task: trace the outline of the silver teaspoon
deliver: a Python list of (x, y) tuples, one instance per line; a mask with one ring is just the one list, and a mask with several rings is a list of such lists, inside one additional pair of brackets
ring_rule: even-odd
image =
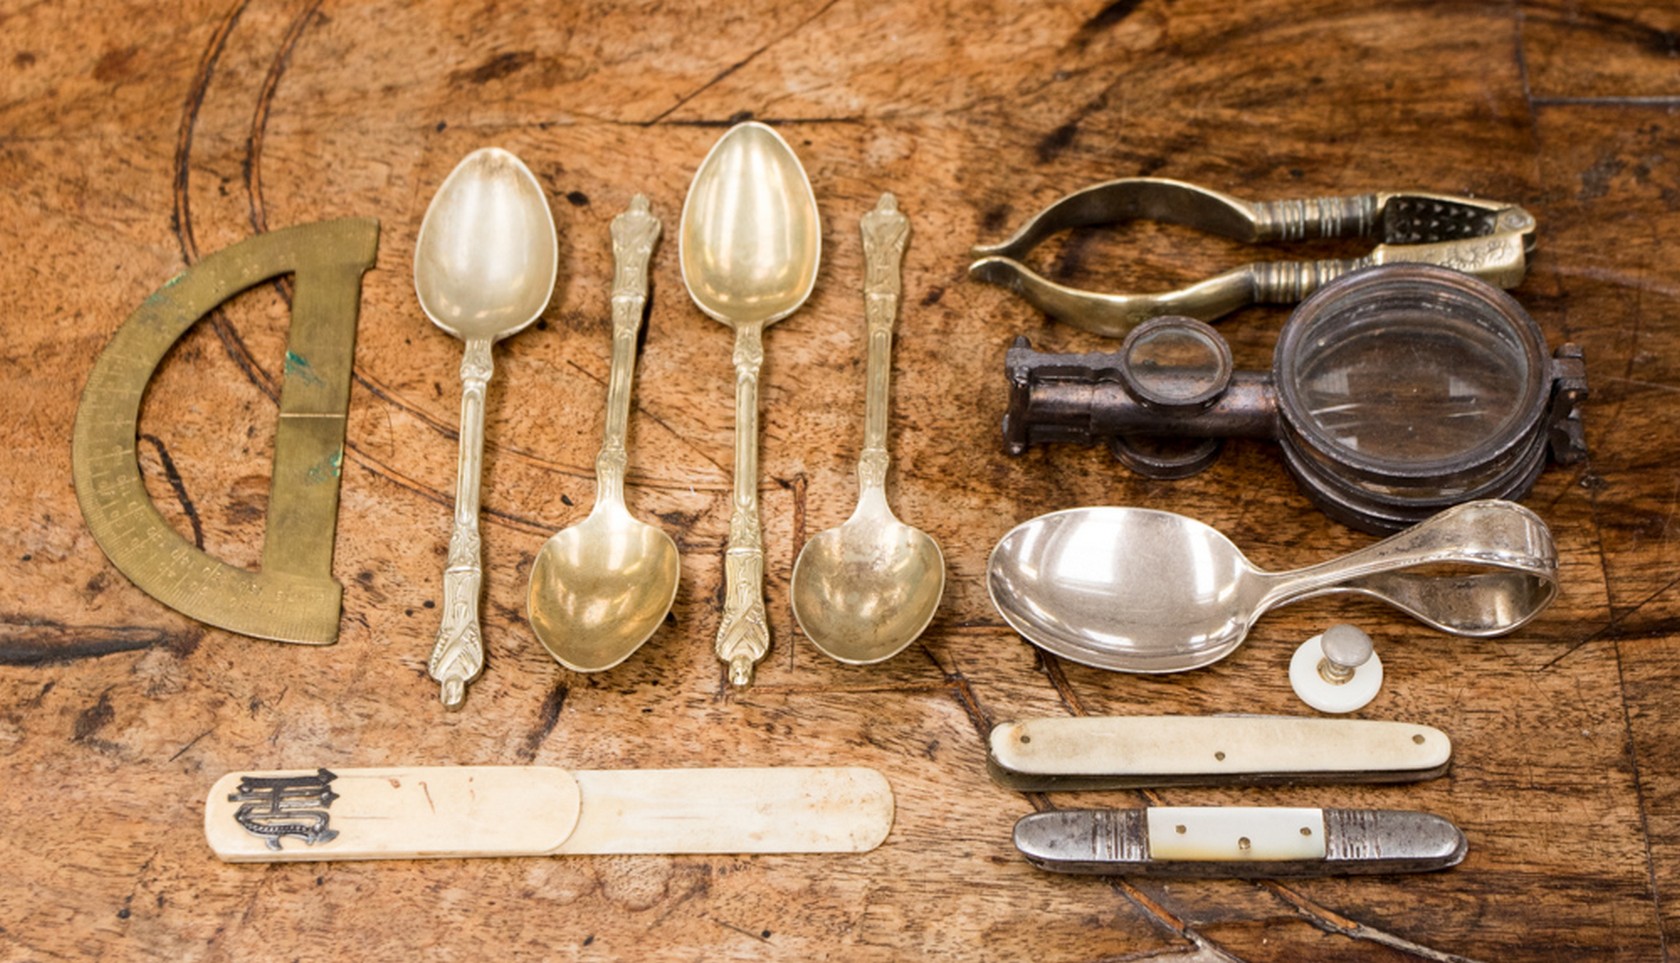
[(1512, 631), (1539, 614), (1557, 593), (1557, 556), (1549, 530), (1533, 512), (1508, 501), (1486, 500), (1464, 503), (1378, 543), (1323, 564), (1274, 574), (1256, 568), (1217, 530), (1182, 515), (1140, 508), (1082, 508), (1043, 515), (1018, 526), (997, 543), (988, 562), (987, 583), (994, 605), (1015, 631), (1046, 651), (1092, 667), (1139, 673), (1177, 672), (1212, 664), (1236, 649), (1259, 616), (1274, 607), (1316, 595), (1347, 591), (1382, 600), (1443, 632), (1484, 638)]
[(895, 197), (888, 192), (861, 222), (866, 258), (866, 313), (869, 338), (864, 449), (858, 464), (860, 495), (854, 514), (840, 526), (823, 531), (805, 544), (796, 561), (790, 581), (790, 597), (796, 620), (817, 648), (840, 662), (863, 666), (891, 658), (920, 636), (935, 615), (944, 586), (944, 560), (937, 542), (924, 532), (895, 518), (886, 497), (888, 407), (893, 322), (901, 293), (900, 267), (909, 232), (909, 220), (899, 211)]
[(664, 621), (678, 590), (680, 561), (677, 546), (666, 532), (631, 517), (625, 505), (623, 491), (627, 460), (626, 445), (636, 342), (646, 301), (648, 261), (662, 226), (640, 193), (612, 223), (615, 274), (612, 298), (613, 340), (603, 446), (596, 460), (597, 492), (595, 504), (586, 519), (551, 536), (539, 551), (530, 575), (527, 607), (530, 624), (544, 647), (564, 666), (578, 672), (595, 672), (613, 668), (637, 650)]

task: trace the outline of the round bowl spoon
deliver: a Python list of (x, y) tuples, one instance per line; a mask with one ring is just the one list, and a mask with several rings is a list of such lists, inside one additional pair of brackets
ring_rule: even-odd
[(586, 520), (552, 535), (540, 549), (532, 569), (528, 590), (528, 615), (533, 631), (550, 654), (566, 668), (582, 672), (602, 671), (616, 666), (638, 649), (660, 626), (673, 603), (679, 582), (679, 557), (676, 545), (664, 531), (631, 517), (623, 501), (623, 485), (627, 462), (626, 440), (636, 342), (647, 297), (647, 264), (661, 228), (643, 195), (635, 195), (628, 210), (612, 221), (615, 276), (612, 298), (613, 342), (603, 447), (596, 460), (597, 498)]
[(886, 193), (862, 222), (866, 262), (866, 313), (869, 337), (864, 448), (858, 466), (860, 497), (853, 515), (841, 526), (821, 532), (802, 548), (791, 576), (791, 602), (796, 621), (818, 649), (840, 662), (859, 665), (881, 662), (899, 653), (925, 631), (940, 603), (944, 581), (944, 560), (937, 542), (925, 533), (898, 520), (890, 510), (885, 493), (885, 478), (889, 461), (886, 444), (893, 321), (901, 292), (900, 268), (910, 223), (898, 210), (894, 196)]
[(697, 169), (684, 205), (679, 233), (679, 262), (690, 297), (704, 313), (735, 331), (736, 415), (732, 511), (725, 565), (724, 611), (713, 647), (735, 686), (749, 684), (755, 664), (767, 653), (770, 641), (763, 599), (763, 549), (758, 506), (758, 376), (763, 361), (762, 330), (800, 308), (813, 291), (821, 254), (820, 218), (809, 180), (795, 153), (771, 127), (748, 121), (726, 131)]
[(493, 372), (491, 344), (536, 322), (551, 299), (558, 269), (558, 238), (545, 194), (533, 174), (514, 154), (499, 148), (482, 148), (465, 157), (442, 184), (427, 210), (417, 237), (414, 267), (415, 288), (421, 307), (435, 325), (466, 343), (461, 367), (462, 400), (455, 510), (444, 581), (442, 621), (428, 667), (430, 676), (440, 683), (444, 706), (454, 709), (463, 705), (466, 686), (483, 671), (483, 648), (479, 617), (482, 571), (478, 522), (486, 389)]
[(1335, 592), (1351, 592), (1382, 600), (1438, 629), (1460, 635), (1485, 638), (1512, 631), (1536, 616), (1557, 594), (1557, 556), (1549, 530), (1535, 514), (1509, 501), (1486, 500), (1463, 503), (1376, 544), (1313, 567), (1274, 573), (1257, 569), (1217, 530), (1183, 515), (1140, 508), (1098, 507), (1055, 512), (1023, 523), (999, 541), (988, 560), (987, 583), (995, 607), (1017, 632), (1045, 651), (1094, 667), (1140, 673), (1176, 672), (1204, 666), (1223, 658), (1241, 643), (1254, 621), (1271, 608), (1303, 598)]

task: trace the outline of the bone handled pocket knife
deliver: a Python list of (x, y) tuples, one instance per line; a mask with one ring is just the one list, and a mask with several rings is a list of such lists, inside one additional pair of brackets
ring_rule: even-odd
[(1402, 722), (1299, 717), (1232, 715), (1038, 718), (1000, 724), (990, 735), (989, 769), (996, 783), (1021, 792), (1193, 785), (1307, 783), (1374, 783), (1418, 781), (1437, 777), (1448, 769), (1452, 749), (1450, 739), (1438, 728)]

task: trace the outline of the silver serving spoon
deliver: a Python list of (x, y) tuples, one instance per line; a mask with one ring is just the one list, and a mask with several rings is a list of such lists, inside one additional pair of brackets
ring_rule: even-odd
[(444, 582), (442, 622), (428, 666), (430, 676), (441, 684), (444, 705), (459, 709), (467, 686), (483, 669), (483, 648), (479, 616), (482, 570), (478, 524), (485, 391), (493, 372), (491, 344), (536, 322), (552, 296), (558, 269), (558, 239), (544, 190), (527, 167), (514, 154), (499, 148), (482, 148), (465, 157), (442, 184), (426, 212), (417, 239), (414, 267), (416, 291), (421, 307), (435, 325), (466, 343), (460, 374), (463, 385), (455, 511)]
[(1290, 601), (1333, 592), (1350, 592), (1383, 600), (1435, 628), (1459, 635), (1487, 638), (1514, 630), (1536, 616), (1557, 594), (1557, 558), (1549, 529), (1533, 512), (1511, 502), (1489, 500), (1464, 503), (1376, 544), (1322, 564), (1277, 574), (1256, 569), (1229, 540), (1212, 528), (1182, 515), (1140, 508), (1082, 508), (1048, 514), (1019, 525), (996, 544), (988, 563), (987, 583), (994, 605), (1013, 629), (1046, 651), (1097, 668), (1146, 673), (1174, 672), (1209, 665), (1233, 651), (1262, 613)]
[(725, 567), (724, 611), (715, 642), (716, 655), (728, 666), (731, 684), (749, 684), (754, 665), (767, 653), (770, 641), (763, 600), (763, 549), (758, 506), (758, 378), (763, 359), (763, 328), (795, 312), (808, 298), (814, 286), (821, 254), (820, 218), (810, 183), (795, 153), (771, 127), (748, 121), (726, 131), (698, 168), (685, 201), (679, 233), (679, 259), (685, 284), (696, 305), (706, 314), (735, 330), (736, 424), (732, 513)]
[(650, 213), (647, 198), (637, 194), (627, 211), (612, 221), (615, 274), (612, 298), (613, 342), (603, 446), (596, 460), (597, 498), (587, 519), (550, 536), (538, 553), (530, 575), (527, 612), (532, 629), (549, 653), (566, 668), (582, 672), (603, 671), (617, 665), (638, 649), (662, 623), (674, 600), (680, 578), (677, 546), (664, 531), (633, 518), (624, 506), (623, 489), (627, 460), (626, 441), (636, 343), (647, 295), (647, 270), (651, 252), (661, 230), (661, 222)]
[(944, 585), (944, 560), (937, 542), (925, 533), (898, 520), (889, 508), (884, 487), (889, 458), (886, 445), (893, 322), (901, 293), (900, 268), (910, 224), (889, 192), (861, 222), (866, 259), (865, 301), (869, 340), (864, 448), (858, 464), (860, 499), (853, 514), (843, 525), (819, 533), (802, 548), (791, 575), (791, 602), (796, 621), (819, 650), (841, 662), (860, 665), (881, 662), (899, 653), (924, 631), (938, 607)]

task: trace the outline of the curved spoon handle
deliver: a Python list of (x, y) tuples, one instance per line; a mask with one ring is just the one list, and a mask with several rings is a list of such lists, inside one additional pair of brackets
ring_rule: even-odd
[(886, 446), (889, 411), (893, 327), (902, 291), (901, 265), (909, 233), (909, 221), (898, 209), (896, 199), (891, 193), (884, 193), (875, 208), (862, 218), (861, 226), (866, 262), (865, 301), (868, 341), (865, 435), (858, 470), (861, 493), (884, 492), (889, 456)]
[(1530, 510), (1509, 501), (1483, 500), (1461, 504), (1374, 545), (1320, 565), (1269, 576), (1273, 583), (1257, 611), (1303, 598), (1334, 592), (1351, 592), (1378, 598), (1443, 631), (1464, 636), (1489, 637), (1512, 631), (1534, 618), (1557, 593), (1557, 554), (1547, 525)]
[(733, 360), (736, 370), (736, 413), (733, 505), (725, 567), (725, 605), (715, 644), (716, 656), (728, 665), (730, 682), (741, 687), (750, 683), (754, 665), (767, 653), (770, 639), (763, 598), (763, 551), (758, 502), (758, 378), (763, 359), (762, 323), (745, 323), (737, 326)]
[(606, 420), (602, 448), (596, 460), (597, 504), (623, 505), (623, 486), (627, 463), (626, 440), (637, 336), (641, 329), (648, 292), (648, 264), (663, 225), (651, 214), (647, 198), (639, 193), (632, 198), (629, 209), (614, 218), (611, 227), (615, 268), (612, 296), (613, 344), (609, 377)]
[(427, 668), (431, 677), (442, 685), (441, 698), (446, 708), (457, 709), (463, 704), (466, 686), (482, 672), (484, 659), (479, 613), (482, 578), (481, 552), (478, 519), (484, 433), (485, 390), (493, 372), (491, 338), (467, 339), (460, 371), (463, 386), (454, 521), (444, 579), (442, 621)]

